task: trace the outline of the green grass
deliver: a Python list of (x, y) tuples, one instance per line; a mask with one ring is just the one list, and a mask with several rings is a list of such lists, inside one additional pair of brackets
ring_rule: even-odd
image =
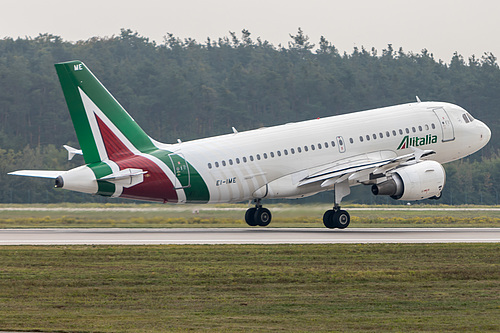
[(155, 246), (55, 246), (51, 247), (11, 246), (0, 247), (0, 330), (11, 330), (63, 332), (156, 332), (198, 330), (207, 331), (371, 331), (471, 332), (499, 331), (500, 287), (499, 244), (374, 244), (338, 245), (271, 245)]
[[(65, 227), (188, 227), (247, 227), (243, 219), (247, 205), (167, 205), (149, 204), (133, 205), (61, 204), (63, 205), (0, 205), (0, 228), (26, 228)], [(345, 207), (350, 213), (352, 218), (351, 227), (500, 227), (500, 210), (446, 210), (440, 211), (419, 209), (436, 208), (418, 205), (409, 210), (389, 210), (391, 206), (378, 206), (384, 210), (371, 211), (358, 210), (361, 206)], [(322, 217), (325, 210), (332, 208), (328, 205), (268, 205), (273, 214), (272, 227), (323, 227)], [(50, 208), (50, 211), (30, 210), (7, 210), (11, 208), (21, 208), (26, 209), (31, 207), (39, 209)], [(408, 208), (404, 206), (396, 206), (397, 208)]]

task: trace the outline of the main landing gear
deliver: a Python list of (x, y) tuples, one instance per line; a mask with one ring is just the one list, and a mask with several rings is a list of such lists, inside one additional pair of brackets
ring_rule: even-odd
[(332, 229), (337, 228), (342, 229), (347, 228), (350, 222), (350, 216), (348, 212), (344, 210), (341, 210), (340, 203), (343, 198), (344, 197), (350, 194), (349, 181), (346, 179), (343, 181), (335, 183), (334, 188), (334, 206), (332, 210), (328, 210), (324, 213), (323, 218), (323, 222), (326, 227)]
[(250, 226), (268, 226), (271, 221), (272, 217), (271, 213), (268, 209), (263, 207), (260, 203), (261, 199), (255, 199), (255, 207), (248, 209), (245, 214), (245, 219), (246, 223)]
[(350, 220), (350, 216), (348, 212), (339, 208), (341, 207), (336, 205), (332, 210), (328, 210), (324, 213), (323, 218), (323, 222), (326, 227), (332, 229), (336, 228), (343, 229), (349, 226)]

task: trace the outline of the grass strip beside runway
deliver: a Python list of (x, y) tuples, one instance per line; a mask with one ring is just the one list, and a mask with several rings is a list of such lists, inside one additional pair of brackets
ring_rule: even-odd
[[(42, 205), (0, 205), (0, 228), (98, 228), (121, 227), (132, 228), (136, 227), (145, 228), (210, 227), (248, 227), (244, 221), (244, 216), (247, 205), (205, 205), (195, 206), (183, 205), (177, 206), (144, 204), (140, 205), (100, 205), (74, 204), (70, 206)], [(481, 207), (454, 207), (451, 211), (447, 205), (441, 210), (432, 210), (427, 206), (407, 208), (399, 206), (379, 207), (374, 210), (361, 210), (366, 208), (355, 207), (347, 208), (351, 216), (351, 227), (500, 227), (500, 210)], [(274, 217), (270, 227), (323, 227), (322, 217), (324, 212), (332, 207), (325, 205), (269, 205)]]
[(178, 246), (6, 246), (0, 248), (0, 330), (87, 332), (155, 332), (197, 330), (209, 331), (268, 330), (295, 331), (499, 331), (498, 315), (500, 308), (500, 262), (498, 244), (361, 244), (355, 245), (252, 245)]

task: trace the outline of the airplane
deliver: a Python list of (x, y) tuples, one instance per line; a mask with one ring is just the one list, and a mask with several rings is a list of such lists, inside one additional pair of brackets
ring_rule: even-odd
[(441, 198), (446, 176), (442, 164), (462, 158), (479, 150), (487, 144), (491, 136), (490, 129), (461, 107), (446, 102), (421, 102), (417, 96), (417, 102), (239, 132), (233, 127), (230, 134), (170, 144), (161, 143), (148, 136), (120, 104), (81, 61), (68, 61), (55, 66), (81, 149), (66, 146), (69, 158), (82, 154), (85, 164), (67, 171), (23, 170), (8, 173), (12, 175), (48, 178), (54, 179), (56, 188), (106, 196), (170, 203), (225, 203), (253, 201), (254, 205), (245, 212), (245, 222), (251, 226), (268, 226), (272, 218), (271, 212), (260, 203), (264, 199), (307, 197), (323, 191), (334, 191), (333, 207), (324, 213), (323, 222), (326, 227), (344, 229), (350, 224), (350, 214), (339, 206), (343, 198), (350, 194), (350, 186), (369, 185), (374, 195), (385, 195), (397, 200), (409, 201)]

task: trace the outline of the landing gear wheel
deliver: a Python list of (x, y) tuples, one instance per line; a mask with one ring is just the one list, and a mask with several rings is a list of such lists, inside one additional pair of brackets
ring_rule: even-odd
[(255, 213), (254, 214), (254, 220), (257, 226), (266, 226), (270, 223), (272, 218), (271, 213), (267, 208), (259, 207), (261, 208), (257, 208)]
[(333, 210), (328, 210), (324, 213), (323, 218), (323, 222), (326, 228), (332, 229), (336, 227), (335, 223), (334, 222), (333, 217), (335, 213)]
[(256, 226), (258, 225), (255, 218), (257, 208), (250, 208), (246, 211), (245, 216), (245, 222), (250, 226)]
[(345, 229), (350, 223), (350, 216), (348, 212), (344, 210), (339, 210), (335, 212), (333, 216), (334, 223), (335, 223), (337, 228), (341, 229)]
[(347, 227), (349, 225), (350, 221), (350, 216), (348, 212), (344, 210), (329, 210), (324, 213), (323, 218), (323, 222), (325, 226), (326, 227), (330, 229), (339, 228), (339, 229), (343, 229)]

